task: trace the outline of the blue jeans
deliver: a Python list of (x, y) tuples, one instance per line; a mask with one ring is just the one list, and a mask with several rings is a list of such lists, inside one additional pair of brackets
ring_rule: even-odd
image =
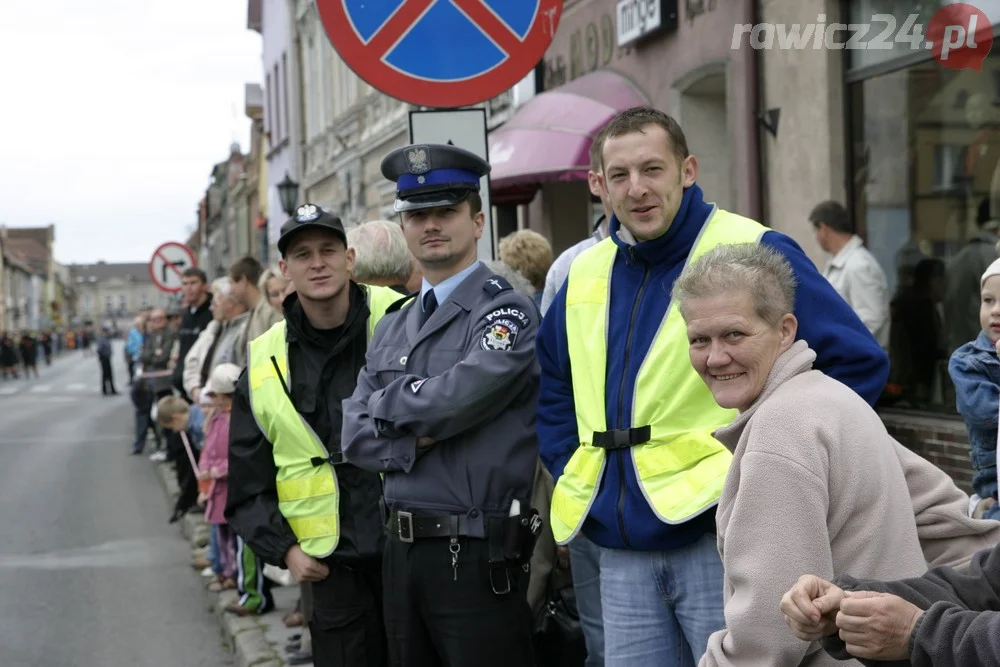
[(573, 582), (579, 616), (587, 650), (586, 667), (604, 667), (604, 635), (601, 600), (600, 561), (600, 549), (580, 533), (568, 544)]
[(717, 548), (716, 535), (707, 534), (698, 541), (684, 548), (663, 552), (641, 552), (601, 548), (601, 594), (604, 620), (605, 664), (609, 667), (695, 667), (705, 652), (710, 634), (725, 628), (723, 593), (723, 566)]

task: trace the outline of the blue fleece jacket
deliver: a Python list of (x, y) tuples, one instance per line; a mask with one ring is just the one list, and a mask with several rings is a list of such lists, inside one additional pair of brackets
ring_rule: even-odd
[[(712, 211), (696, 184), (686, 190), (678, 212), (666, 235), (630, 246), (616, 236), (621, 224), (612, 216), (609, 234), (619, 249), (612, 268), (606, 378), (606, 417), (609, 430), (630, 426), (635, 377), (670, 304), (670, 293), (701, 230)], [(883, 389), (889, 373), (889, 360), (860, 319), (793, 240), (779, 232), (767, 231), (760, 241), (778, 250), (789, 260), (799, 282), (794, 311), (799, 321), (798, 338), (806, 340), (817, 353), (816, 368), (846, 384), (873, 405)], [(715, 511), (709, 511), (682, 525), (665, 524), (655, 516), (638, 486), (630, 449), (610, 451), (598, 492), (582, 531), (593, 542), (607, 548), (642, 550), (666, 550), (684, 547), (714, 529)], [(536, 423), (542, 460), (557, 481), (579, 444), (570, 369), (565, 318), (566, 288), (563, 284), (541, 324), (537, 339), (537, 355), (542, 371)]]

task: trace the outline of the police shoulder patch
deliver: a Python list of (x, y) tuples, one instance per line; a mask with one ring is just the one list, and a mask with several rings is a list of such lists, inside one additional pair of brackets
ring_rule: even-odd
[(481, 339), (481, 346), (484, 350), (491, 351), (507, 351), (513, 348), (520, 328), (519, 324), (513, 318), (503, 317), (499, 317), (491, 320), (484, 330)]
[(492, 298), (504, 291), (513, 289), (512, 285), (503, 277), (499, 275), (493, 275), (485, 282), (483, 289)]
[(385, 314), (391, 313), (401, 309), (406, 303), (408, 301), (412, 299), (419, 294), (416, 292), (407, 295), (389, 305), (385, 310)]

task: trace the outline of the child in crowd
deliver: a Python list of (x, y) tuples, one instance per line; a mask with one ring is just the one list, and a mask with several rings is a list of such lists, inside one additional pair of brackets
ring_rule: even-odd
[(205, 434), (204, 448), (199, 463), (198, 479), (200, 488), (204, 489), (205, 482), (209, 483), (206, 490), (200, 490), (197, 504), (205, 506), (205, 519), (211, 526), (211, 550), (213, 554), (213, 570), (218, 577), (207, 586), (212, 592), (236, 588), (236, 544), (235, 535), (229, 528), (224, 515), (228, 486), (228, 447), (230, 414), (233, 394), (241, 371), (240, 366), (224, 362), (213, 369), (204, 392), (213, 401)]
[(183, 399), (174, 395), (162, 397), (157, 403), (157, 421), (163, 430), (168, 441), (167, 449), (175, 453), (169, 458), (175, 465), (178, 486), (180, 490), (170, 522), (175, 523), (187, 512), (196, 507), (197, 495), (197, 471), (193, 469), (180, 434), (184, 431), (196, 464), (200, 455), (200, 425), (192, 421), (192, 414), (188, 403)]
[(949, 364), (949, 373), (955, 386), (957, 409), (965, 421), (969, 436), (971, 461), (974, 468), (973, 487), (975, 492), (970, 502), (970, 515), (975, 518), (1000, 519), (1000, 506), (997, 502), (998, 491), (997, 462), (998, 417), (1000, 413), (1000, 360), (997, 353), (1000, 348), (1000, 258), (991, 264), (983, 275), (981, 281), (980, 333), (976, 339), (959, 347), (952, 355)]

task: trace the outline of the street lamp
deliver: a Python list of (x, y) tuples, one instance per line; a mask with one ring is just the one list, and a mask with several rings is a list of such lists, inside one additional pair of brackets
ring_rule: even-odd
[(278, 192), (280, 201), (282, 208), (287, 215), (291, 216), (295, 210), (298, 198), (299, 183), (292, 181), (287, 171), (286, 172), (284, 179), (276, 185)]

